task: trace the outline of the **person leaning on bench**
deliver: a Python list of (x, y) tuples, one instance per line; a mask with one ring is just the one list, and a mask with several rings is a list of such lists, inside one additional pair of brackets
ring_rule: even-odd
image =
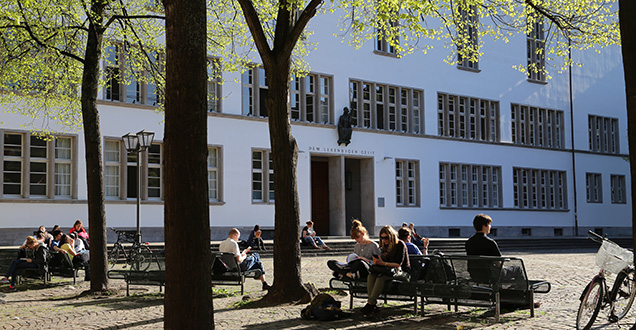
[[(487, 236), (490, 233), (493, 221), (491, 217), (485, 214), (479, 214), (474, 217), (473, 223), (476, 233), (466, 241), (465, 246), (466, 254), (470, 256), (486, 256), (501, 257), (502, 255), (495, 240)], [(527, 283), (523, 269), (515, 265), (510, 266), (505, 266), (501, 268), (501, 277), (502, 281), (516, 280), (524, 285)], [(481, 279), (485, 281), (489, 278), (489, 274), (486, 273), (488, 268), (484, 267), (475, 260), (470, 260), (468, 266), (469, 272), (474, 279)], [(535, 303), (535, 307), (539, 307), (539, 303)]]
[(380, 243), (381, 255), (377, 256), (373, 255), (373, 265), (367, 278), (367, 291), (368, 297), (367, 304), (361, 309), (361, 313), (365, 316), (372, 316), (378, 313), (377, 300), (384, 290), (385, 283), (393, 280), (392, 272), (388, 274), (378, 274), (375, 270), (382, 270), (376, 266), (387, 268), (396, 268), (408, 272), (410, 268), (409, 260), (406, 246), (404, 242), (398, 239), (398, 235), (394, 228), (388, 225), (382, 228), (379, 235), (380, 239)]
[(228, 252), (233, 253), (242, 271), (246, 271), (256, 269), (260, 270), (262, 275), (260, 277), (262, 284), (262, 290), (266, 290), (270, 289), (270, 285), (266, 282), (265, 275), (265, 271), (259, 255), (257, 252), (250, 255), (246, 255), (250, 248), (249, 248), (241, 252), (238, 245), (238, 241), (240, 236), (240, 231), (236, 228), (232, 228), (229, 232), (228, 238), (220, 243), (219, 248), (219, 252)]
[[(7, 292), (13, 292), (17, 291), (15, 286), (16, 280), (16, 276), (19, 269), (30, 268), (37, 269), (39, 264), (40, 265), (45, 263), (46, 255), (45, 247), (40, 244), (35, 237), (29, 236), (26, 243), (27, 248), (34, 251), (34, 258), (26, 258), (24, 257), (13, 260), (10, 266), (6, 276), (8, 276), (0, 279), (0, 284), (5, 284), (9, 283), (9, 287), (4, 290)], [(12, 277), (10, 280), (6, 277)]]

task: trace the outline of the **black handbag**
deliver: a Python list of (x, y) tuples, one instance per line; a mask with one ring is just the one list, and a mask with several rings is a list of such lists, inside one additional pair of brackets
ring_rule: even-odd
[(388, 276), (392, 276), (396, 274), (397, 268), (385, 266), (377, 265), (376, 266), (375, 264), (370, 267), (369, 272), (372, 274)]

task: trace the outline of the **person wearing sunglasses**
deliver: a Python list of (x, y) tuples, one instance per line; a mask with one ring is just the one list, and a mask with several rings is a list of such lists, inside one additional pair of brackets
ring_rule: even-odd
[[(407, 248), (404, 242), (398, 239), (398, 235), (394, 228), (387, 225), (382, 228), (379, 235), (380, 239), (380, 246), (381, 254), (377, 256), (373, 256), (373, 264), (376, 265), (400, 269), (407, 272), (409, 271), (410, 267)], [(367, 304), (363, 307), (361, 311), (364, 316), (371, 316), (376, 314), (380, 311), (377, 306), (377, 300), (384, 288), (386, 282), (393, 279), (392, 275), (370, 273), (367, 278), (367, 289), (368, 297)]]

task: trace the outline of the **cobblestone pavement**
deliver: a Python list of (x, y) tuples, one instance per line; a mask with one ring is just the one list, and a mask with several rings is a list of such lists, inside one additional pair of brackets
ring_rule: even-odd
[[(482, 308), (460, 307), (459, 312), (447, 311), (444, 306), (430, 305), (426, 307), (425, 316), (413, 315), (412, 306), (391, 302), (383, 308), (381, 314), (373, 319), (361, 318), (358, 309), (366, 302), (359, 299), (354, 300), (354, 310), (351, 318), (332, 322), (307, 321), (300, 318), (300, 312), (304, 305), (290, 305), (267, 308), (235, 308), (244, 298), (237, 293), (238, 287), (217, 287), (218, 292), (230, 292), (230, 296), (214, 298), (216, 329), (284, 330), (289, 329), (371, 329), (380, 326), (396, 326), (402, 329), (464, 329), (573, 329), (579, 302), (578, 298), (586, 283), (598, 272), (594, 262), (594, 253), (583, 252), (579, 253), (566, 252), (562, 253), (521, 253), (530, 279), (546, 279), (552, 283), (552, 291), (544, 295), (537, 295), (536, 300), (542, 304), (532, 319), (527, 310), (510, 312), (502, 315), (501, 322), (495, 324), (492, 312)], [(163, 328), (163, 295), (158, 292), (158, 287), (134, 287), (129, 298), (125, 296), (125, 284), (117, 279), (111, 282), (112, 287), (121, 289), (118, 293), (107, 297), (77, 296), (88, 287), (88, 283), (80, 282), (75, 286), (68, 278), (54, 278), (53, 284), (46, 288), (37, 281), (26, 281), (19, 292), (0, 294), (0, 329), (157, 329)], [(314, 283), (319, 289), (327, 288), (330, 275), (325, 262), (334, 257), (310, 257), (302, 260), (303, 281)], [(636, 321), (636, 313), (632, 313), (619, 323), (609, 325), (605, 315), (602, 311), (595, 325), (595, 329), (628, 329)], [(246, 295), (253, 299), (263, 296), (259, 281), (249, 280), (246, 286)], [(272, 270), (272, 258), (263, 260), (267, 270)], [(348, 296), (338, 296), (344, 307), (348, 307)]]

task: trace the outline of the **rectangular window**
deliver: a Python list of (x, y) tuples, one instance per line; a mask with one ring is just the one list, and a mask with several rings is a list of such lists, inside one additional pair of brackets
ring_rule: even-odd
[(527, 28), (528, 32), (527, 37), (527, 76), (530, 81), (546, 82), (545, 57), (545, 38), (543, 16), (533, 11), (528, 14), (527, 21)]
[(208, 147), (207, 168), (208, 174), (208, 178), (209, 200), (212, 202), (217, 202), (221, 201), (220, 184), (220, 159), (221, 147)]
[(626, 197), (625, 176), (623, 175), (610, 175), (611, 183), (611, 202), (614, 204), (626, 204)]
[(270, 151), (266, 150), (255, 150), (252, 151), (252, 201), (255, 203), (266, 203), (274, 201), (274, 179), (273, 162)]
[(332, 77), (314, 73), (310, 73), (303, 77), (292, 76), (290, 84), (290, 91), (289, 96), (290, 100), (290, 116), (293, 121), (297, 121), (319, 123), (327, 124), (332, 123), (332, 111), (331, 100), (333, 99), (331, 83)]
[(376, 32), (374, 39), (375, 52), (383, 54), (397, 55), (397, 51), (395, 47), (389, 41), (390, 38), (387, 37), (388, 34), (393, 35), (394, 40), (393, 41), (394, 44), (398, 44), (399, 40), (395, 34), (394, 30), (398, 26), (398, 22), (393, 21), (389, 23), (387, 20), (384, 27), (375, 30)]
[(105, 47), (105, 78), (106, 82), (104, 100), (113, 101), (121, 101), (121, 82), (122, 78), (121, 76), (119, 46), (115, 45)]
[[(565, 139), (564, 134), (564, 115), (563, 111), (528, 106), (516, 104), (511, 104), (511, 122), (512, 140), (514, 144), (538, 146), (559, 149), (564, 147), (562, 143)], [(546, 134), (549, 138), (545, 138)]]
[(48, 142), (36, 136), (30, 136), (30, 142), (29, 183), (29, 192), (32, 197), (38, 196), (45, 197), (47, 193), (48, 172), (47, 170), (48, 166), (47, 162), (48, 150)]
[(63, 137), (59, 137), (55, 139), (55, 164), (54, 168), (55, 190), (55, 196), (70, 198), (72, 191), (72, 143), (71, 138)]
[(415, 89), (389, 85), (355, 80), (350, 80), (349, 87), (352, 126), (382, 130), (395, 131), (407, 133), (424, 134), (423, 129), (423, 91)]
[(21, 133), (5, 132), (2, 136), (3, 164), (2, 183), (2, 196), (16, 198), (71, 198), (73, 194), (73, 185), (76, 179), (73, 169), (73, 141), (72, 137), (54, 136), (48, 140), (28, 133)]
[(218, 60), (214, 59), (208, 59), (207, 64), (207, 87), (208, 95), (207, 110), (210, 112), (220, 112), (221, 106), (221, 92), (220, 94), (221, 86), (221, 73)]
[(620, 152), (618, 131), (618, 119), (593, 115), (589, 115), (588, 118), (589, 122), (588, 126), (589, 142), (589, 150), (593, 152), (618, 154)]
[(161, 144), (152, 144), (147, 150), (147, 194), (148, 198), (162, 198), (161, 189), (162, 157), (161, 148)]
[(419, 206), (419, 162), (410, 160), (396, 160), (396, 204), (399, 206), (405, 206), (414, 207)]
[(513, 185), (514, 207), (522, 209), (567, 209), (566, 182), (566, 172), (564, 171), (542, 169), (524, 168), (513, 167)]
[(457, 53), (458, 59), (457, 64), (458, 68), (462, 68), (472, 70), (479, 70), (479, 38), (478, 34), (479, 18), (476, 6), (472, 5), (468, 5), (465, 1), (459, 1), (458, 14), (459, 16), (457, 28)]
[(109, 199), (116, 199), (137, 198), (139, 179), (137, 166), (139, 161), (141, 176), (141, 200), (155, 199), (162, 199), (162, 145), (159, 143), (154, 143), (141, 153), (139, 158), (137, 153), (127, 153), (127, 151), (122, 149), (121, 140), (114, 140), (107, 139), (104, 143), (104, 174), (105, 196)]
[(268, 115), (266, 100), (268, 93), (268, 85), (265, 70), (261, 67), (253, 67), (245, 70), (242, 74), (242, 114), (246, 116), (267, 117)]
[(599, 173), (586, 173), (586, 194), (588, 203), (602, 203), (602, 175)]
[(445, 207), (468, 208), (500, 208), (502, 204), (500, 198), (500, 179), (501, 167), (488, 165), (462, 164), (440, 162), (440, 206)]
[(469, 97), (464, 97), (443, 93), (438, 93), (438, 134), (441, 136), (463, 139), (474, 139), (484, 141), (499, 142), (500, 138), (499, 124), (499, 102)]
[(120, 198), (120, 178), (121, 160), (120, 141), (112, 140), (105, 140), (104, 145), (104, 174), (105, 196), (107, 198)]
[(159, 98), (155, 74), (163, 69), (161, 62), (162, 56), (154, 52), (149, 53), (150, 60), (143, 63), (139, 63), (134, 59), (134, 55), (126, 56), (127, 52), (136, 52), (137, 50), (121, 44), (112, 44), (105, 47), (105, 53), (103, 66), (105, 74), (104, 80), (105, 80), (103, 99), (109, 101), (115, 101), (138, 104), (156, 105)]

